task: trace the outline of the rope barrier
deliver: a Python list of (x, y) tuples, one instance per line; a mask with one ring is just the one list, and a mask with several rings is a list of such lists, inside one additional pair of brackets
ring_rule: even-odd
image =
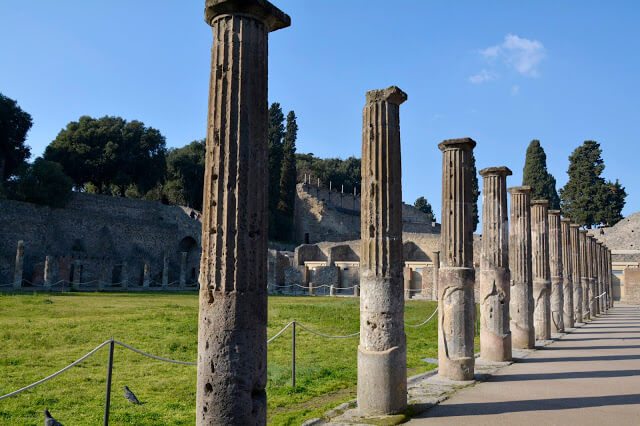
[(593, 297), (596, 299), (600, 298), (606, 295), (607, 293), (605, 292), (600, 295), (598, 296)]
[(340, 336), (335, 336), (329, 335), (315, 331), (307, 327), (300, 323), (295, 322), (297, 325), (309, 332), (316, 335), (327, 338), (347, 338), (354, 337), (360, 334), (360, 332), (357, 332), (352, 334)]
[(436, 307), (436, 308), (429, 318), (428, 316), (426, 320), (419, 324), (414, 325), (405, 323), (405, 326), (413, 328), (421, 327), (422, 326), (429, 322), (435, 315), (438, 311), (438, 307)]
[(275, 335), (271, 338), (267, 340), (267, 344), (273, 341), (274, 340), (278, 337), (291, 326), (294, 322), (295, 321), (293, 321), (289, 323)]
[(189, 362), (169, 359), (150, 354), (114, 339), (113, 342), (142, 355), (158, 360), (171, 363), (186, 365), (197, 365), (197, 362)]

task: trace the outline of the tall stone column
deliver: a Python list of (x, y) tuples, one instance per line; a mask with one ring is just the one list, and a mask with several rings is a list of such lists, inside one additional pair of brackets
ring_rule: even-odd
[(573, 317), (574, 309), (573, 290), (574, 276), (572, 264), (572, 254), (571, 237), (570, 224), (571, 220), (567, 218), (561, 218), (561, 225), (562, 253), (563, 279), (563, 324), (565, 328), (574, 328), (574, 321)]
[(606, 263), (607, 269), (607, 278), (609, 294), (609, 308), (614, 308), (613, 288), (612, 269), (612, 255), (611, 250), (607, 249)]
[(128, 289), (129, 285), (129, 275), (128, 264), (125, 260), (122, 264), (121, 271), (121, 287), (124, 289)]
[(181, 252), (180, 263), (179, 285), (180, 288), (184, 288), (186, 286), (187, 262), (187, 257), (188, 253), (186, 252)]
[(579, 231), (580, 239), (581, 274), (581, 287), (582, 289), (581, 306), (582, 317), (578, 321), (585, 323), (589, 316), (589, 287), (590, 261), (588, 253), (589, 253), (589, 243), (587, 237), (587, 231), (582, 229)]
[(560, 210), (548, 210), (549, 232), (549, 258), (551, 281), (551, 333), (564, 333), (564, 328), (563, 308), (564, 304), (564, 278), (563, 257), (562, 248), (563, 250)]
[(595, 264), (594, 260), (595, 254), (594, 246), (595, 246), (594, 240), (588, 233), (585, 235), (587, 244), (587, 267), (588, 265), (587, 274), (588, 281), (587, 288), (587, 292), (588, 296), (587, 301), (587, 313), (586, 318), (591, 319), (595, 317), (595, 314), (593, 309), (594, 299), (594, 274)]
[(440, 267), (440, 251), (433, 251), (433, 273), (432, 296), (432, 300), (437, 302), (438, 298), (439, 273)]
[(444, 140), (438, 146), (443, 153), (442, 172), (442, 212), (441, 239), (443, 259), (438, 288), (438, 343), (439, 375), (443, 378), (460, 381), (473, 379), (475, 362), (474, 353), (474, 329), (476, 314), (474, 295), (475, 272), (473, 258), (473, 198), (472, 194), (473, 162), (473, 152), (476, 142), (469, 138)]
[(81, 277), (81, 271), (82, 265), (80, 261), (81, 260), (75, 260), (74, 259), (73, 264), (73, 265), (72, 288), (77, 291), (81, 290), (80, 289)]
[(412, 268), (408, 267), (404, 267), (403, 270), (404, 295), (405, 299), (409, 299), (412, 297), (411, 286)]
[(597, 295), (596, 304), (597, 314), (601, 314), (604, 313), (604, 304), (603, 306), (604, 298), (602, 295), (604, 291), (604, 280), (603, 276), (604, 266), (604, 252), (603, 243), (599, 241), (596, 242), (597, 256), (596, 255), (597, 263), (597, 275), (596, 273), (597, 281)]
[(200, 273), (196, 425), (228, 424), (261, 425), (266, 423), (266, 398), (267, 252), (268, 112), (267, 80), (268, 32), (290, 26), (290, 18), (266, 0), (206, 0), (205, 19), (213, 31), (202, 225), (202, 251)]
[(533, 349), (535, 345), (535, 334), (533, 317), (534, 311), (531, 252), (532, 248), (531, 233), (531, 210), (530, 201), (531, 187), (526, 186), (508, 188), (511, 199), (509, 246), (509, 256), (511, 277), (510, 306), (512, 344), (513, 348), (526, 349)]
[(591, 267), (590, 280), (589, 300), (590, 314), (590, 318), (595, 318), (597, 314), (597, 300), (595, 297), (598, 295), (597, 290), (597, 247), (596, 240), (593, 236), (588, 236), (590, 244)]
[(143, 269), (143, 288), (149, 288), (150, 284), (151, 277), (150, 276), (150, 267), (148, 263), (145, 263)]
[(162, 288), (164, 289), (168, 288), (169, 282), (169, 257), (167, 252), (165, 251), (163, 258), (163, 262), (162, 283)]
[(549, 259), (549, 235), (548, 212), (549, 201), (545, 200), (532, 200), (531, 205), (532, 254), (533, 292), (534, 302), (535, 306), (534, 311), (534, 324), (536, 340), (551, 340), (551, 318), (550, 299), (551, 281)]
[(402, 212), (401, 162), (399, 108), (408, 96), (397, 87), (393, 86), (386, 89), (367, 92), (363, 112), (361, 228), (360, 284), (361, 288), (360, 315), (360, 341), (358, 349), (358, 374), (357, 391), (358, 409), (365, 414), (381, 413), (385, 414), (396, 413), (405, 409), (407, 404), (406, 360), (406, 338), (404, 328)]
[(570, 226), (572, 262), (573, 302), (574, 312), (573, 310), (574, 326), (578, 323), (582, 323), (582, 247), (580, 235), (580, 225), (573, 223)]
[(21, 288), (22, 284), (23, 277), (24, 263), (24, 240), (18, 241), (16, 254), (13, 285), (13, 288), (17, 289)]
[(509, 309), (510, 295), (509, 246), (509, 231), (506, 182), (508, 176), (513, 175), (508, 167), (491, 167), (480, 170), (479, 174), (483, 177), (482, 222), (482, 248), (480, 264), (480, 338), (481, 358), (492, 361), (509, 361), (512, 357), (512, 350)]
[(45, 259), (44, 272), (44, 287), (50, 287), (53, 285), (55, 277), (54, 276), (54, 260), (52, 256), (47, 255)]

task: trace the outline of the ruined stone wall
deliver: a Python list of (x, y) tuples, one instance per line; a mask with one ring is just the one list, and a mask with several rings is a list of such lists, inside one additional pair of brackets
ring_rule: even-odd
[(23, 239), (25, 248), (24, 279), (41, 284), (45, 256), (50, 255), (55, 257), (58, 279), (69, 279), (71, 275), (71, 265), (75, 262), (82, 265), (82, 282), (98, 280), (105, 263), (109, 271), (106, 278), (118, 280), (122, 265), (126, 263), (130, 284), (142, 283), (144, 263), (149, 263), (151, 276), (154, 281), (161, 282), (164, 253), (169, 253), (169, 281), (177, 281), (179, 277), (181, 252), (187, 252), (187, 282), (197, 281), (199, 267), (201, 223), (193, 218), (181, 207), (168, 206), (155, 202), (92, 194), (74, 193), (66, 208), (57, 209), (11, 200), (0, 200), (0, 268), (0, 283), (9, 282), (13, 273), (17, 242)]
[(624, 270), (624, 285), (621, 302), (634, 305), (640, 305), (640, 268), (628, 268)]
[[(296, 242), (302, 244), (306, 242), (307, 238), (309, 243), (346, 241), (360, 239), (360, 197), (349, 194), (342, 194), (338, 191), (330, 191), (325, 188), (303, 184), (297, 184), (294, 224)], [(424, 213), (409, 205), (403, 204), (402, 212), (403, 216), (403, 232), (432, 234), (440, 232), (438, 223), (434, 226)]]

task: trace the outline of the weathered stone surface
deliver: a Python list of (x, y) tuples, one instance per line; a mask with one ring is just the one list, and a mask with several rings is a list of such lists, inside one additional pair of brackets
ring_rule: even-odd
[(150, 265), (147, 263), (144, 264), (143, 273), (143, 287), (145, 288), (149, 288), (151, 279), (150, 274)]
[(440, 251), (433, 251), (433, 273), (432, 296), (432, 300), (438, 300), (439, 275), (440, 265)]
[(583, 257), (582, 252), (583, 248), (582, 239), (580, 235), (580, 225), (573, 223), (570, 226), (572, 262), (573, 293), (574, 321), (574, 325), (577, 323), (582, 323), (582, 318), (583, 314), (582, 307), (582, 302), (583, 288), (582, 281), (583, 269), (582, 271)]
[(24, 260), (24, 241), (20, 240), (18, 242), (16, 254), (14, 272), (13, 283), (13, 287), (17, 289), (21, 287), (23, 278)]
[(536, 340), (551, 340), (551, 318), (550, 299), (551, 281), (549, 259), (549, 235), (548, 212), (549, 201), (545, 200), (532, 200), (531, 205), (532, 253), (533, 292), (534, 302), (534, 324)]
[(442, 231), (441, 235), (442, 247), (442, 266), (439, 272), (438, 299), (439, 304), (438, 321), (438, 345), (439, 375), (445, 379), (462, 381), (474, 379), (474, 328), (476, 313), (473, 288), (475, 280), (475, 272), (473, 260), (473, 202), (471, 193), (473, 149), (477, 143), (469, 138), (444, 140), (438, 146), (443, 153), (442, 172)]
[(564, 319), (563, 315), (564, 297), (564, 279), (563, 256), (563, 248), (560, 210), (548, 210), (549, 232), (549, 259), (551, 282), (551, 333), (564, 333)]
[(163, 257), (163, 261), (162, 282), (162, 286), (163, 288), (167, 288), (169, 284), (169, 257), (167, 252), (165, 252)]
[(289, 17), (264, 0), (207, 0), (205, 11), (206, 22), (211, 25), (213, 33), (202, 226), (202, 252), (200, 274), (196, 425), (226, 424), (266, 425), (266, 377), (267, 355), (266, 345), (267, 305), (267, 235), (268, 129), (267, 102), (268, 32), (289, 25)]
[(187, 262), (187, 253), (185, 252), (181, 252), (180, 255), (180, 266), (179, 283), (179, 287), (181, 288), (185, 287), (186, 283), (186, 276), (187, 272), (186, 268)]
[(570, 226), (571, 220), (567, 218), (561, 218), (561, 225), (562, 253), (563, 279), (563, 325), (567, 328), (573, 328), (574, 326), (573, 314), (574, 310), (573, 289), (574, 276), (572, 266), (572, 256), (571, 235)]
[(581, 287), (582, 291), (581, 298), (581, 310), (582, 316), (578, 320), (581, 322), (585, 322), (589, 317), (589, 296), (590, 274), (590, 264), (589, 249), (590, 245), (587, 236), (587, 231), (583, 229), (579, 230), (580, 240), (581, 273)]
[(596, 276), (597, 292), (596, 296), (599, 296), (596, 300), (596, 304), (597, 314), (601, 314), (604, 313), (604, 304), (603, 306), (604, 296), (602, 296), (604, 289), (603, 277), (604, 267), (604, 248), (602, 242), (596, 241), (597, 257), (596, 263), (597, 267), (597, 272)]
[(512, 360), (512, 350), (509, 309), (510, 295), (509, 246), (509, 232), (506, 183), (507, 179), (512, 173), (507, 167), (492, 167), (480, 170), (479, 174), (483, 177), (482, 222), (482, 252), (480, 262), (480, 337), (481, 358), (486, 360), (502, 362)]
[(526, 186), (508, 188), (511, 198), (509, 246), (509, 256), (511, 277), (510, 306), (512, 345), (514, 349), (533, 349), (535, 345), (535, 334), (533, 317), (534, 311), (531, 252), (532, 248), (531, 231), (531, 208), (530, 201), (531, 187)]
[(80, 260), (75, 260), (73, 263), (72, 287), (76, 291), (80, 290), (81, 277), (82, 273), (82, 264)]
[(408, 97), (397, 87), (393, 86), (386, 89), (370, 91), (366, 96), (366, 104), (363, 110), (362, 165), (361, 240), (360, 281), (361, 290), (360, 313), (360, 341), (358, 349), (358, 378), (357, 395), (359, 411), (364, 414), (391, 414), (403, 411), (406, 407), (406, 339), (404, 328), (402, 213), (401, 161), (399, 107)]
[(48, 255), (45, 259), (44, 272), (44, 287), (50, 287), (53, 285), (55, 278), (55, 268), (54, 261), (53, 257)]

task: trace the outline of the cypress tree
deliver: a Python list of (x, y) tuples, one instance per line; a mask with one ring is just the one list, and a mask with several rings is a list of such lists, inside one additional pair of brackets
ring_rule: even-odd
[(272, 103), (269, 109), (269, 171), (268, 194), (269, 228), (269, 238), (276, 238), (277, 231), (276, 226), (277, 207), (280, 195), (280, 178), (282, 163), (282, 142), (284, 135), (284, 116), (281, 107), (279, 103)]
[(523, 172), (523, 185), (527, 185), (532, 187), (531, 200), (544, 199), (549, 201), (551, 209), (560, 209), (560, 199), (556, 190), (556, 179), (547, 171), (546, 155), (538, 140), (532, 140), (527, 150)]
[(295, 158), (297, 133), (298, 129), (295, 112), (291, 110), (287, 116), (286, 130), (284, 135), (282, 147), (282, 163), (280, 177), (280, 191), (278, 207), (279, 220), (278, 235), (281, 239), (289, 240), (292, 236), (296, 186), (297, 180), (296, 157)]

